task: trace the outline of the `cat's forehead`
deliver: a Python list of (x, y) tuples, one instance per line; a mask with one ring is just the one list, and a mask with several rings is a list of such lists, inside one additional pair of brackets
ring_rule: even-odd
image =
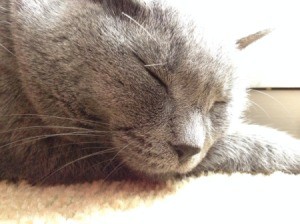
[[(144, 60), (147, 66), (151, 67), (161, 75), (170, 80), (184, 82), (200, 82), (195, 84), (199, 86), (221, 86), (231, 81), (233, 73), (233, 69), (230, 48), (223, 45), (207, 33), (203, 32), (201, 28), (195, 26), (192, 21), (182, 15), (176, 10), (171, 7), (158, 4), (149, 4), (152, 8), (151, 13), (141, 20), (140, 27), (140, 32), (133, 32), (131, 45)], [(141, 39), (141, 34), (146, 37)], [(133, 21), (138, 23), (140, 21)]]
[[(191, 95), (197, 98), (197, 93), (201, 96), (212, 97), (225, 95), (230, 87), (232, 79), (232, 68), (221, 47), (217, 43), (213, 43), (210, 38), (206, 38), (204, 33), (196, 27), (185, 17), (172, 7), (155, 2), (150, 1), (148, 5), (142, 5), (141, 1), (130, 1), (135, 6), (135, 10), (127, 10), (128, 5), (124, 4), (117, 5), (118, 9), (114, 8), (114, 15), (118, 14), (120, 23), (117, 28), (117, 32), (122, 31), (123, 35), (121, 44), (129, 53), (127, 54), (137, 57), (138, 61), (143, 61), (140, 65), (145, 67), (150, 70), (169, 86), (186, 96)], [(120, 42), (119, 36), (115, 42)], [(121, 1), (123, 3), (128, 1)]]

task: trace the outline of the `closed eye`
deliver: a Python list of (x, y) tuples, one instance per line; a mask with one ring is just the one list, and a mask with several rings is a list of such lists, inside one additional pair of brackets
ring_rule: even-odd
[(148, 73), (151, 76), (162, 86), (167, 90), (168, 90), (168, 86), (161, 80), (159, 76), (155, 73), (148, 67), (146, 65), (145, 61), (139, 56), (135, 53), (133, 51), (134, 56), (141, 62), (144, 67), (144, 68)]
[(221, 101), (216, 101), (211, 105), (210, 110), (210, 111), (214, 109), (219, 107), (226, 106), (227, 105), (227, 101), (225, 101), (219, 100)]
[(215, 101), (214, 104), (215, 105), (227, 104), (227, 102), (225, 101)]
[(147, 74), (149, 74), (162, 86), (167, 90), (168, 88), (166, 84), (152, 71), (150, 71), (152, 70), (144, 66), (146, 71), (149, 73)]

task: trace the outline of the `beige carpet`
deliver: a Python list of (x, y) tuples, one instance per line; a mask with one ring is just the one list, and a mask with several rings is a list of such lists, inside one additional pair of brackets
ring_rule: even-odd
[(290, 223), (299, 223), (300, 181), (300, 176), (289, 175), (280, 173), (276, 173), (270, 176), (242, 174), (234, 174), (230, 176), (223, 174), (211, 174), (197, 178), (192, 178), (181, 181), (170, 181), (160, 184), (120, 182), (96, 182), (89, 184), (84, 184), (67, 186), (43, 187), (33, 187), (23, 183), (17, 185), (0, 182), (0, 223), (99, 223), (103, 224), (120, 223), (184, 223)]

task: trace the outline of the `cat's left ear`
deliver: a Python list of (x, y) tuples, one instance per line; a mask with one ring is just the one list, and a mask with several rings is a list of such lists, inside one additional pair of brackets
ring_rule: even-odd
[(269, 34), (269, 33), (273, 31), (270, 29), (265, 29), (267, 30), (263, 30), (239, 39), (236, 41), (236, 45), (237, 49), (242, 50), (244, 49), (254, 42)]

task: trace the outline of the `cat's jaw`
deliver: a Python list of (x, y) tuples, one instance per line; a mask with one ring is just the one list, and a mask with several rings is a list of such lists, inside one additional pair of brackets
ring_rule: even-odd
[(175, 172), (181, 174), (185, 174), (191, 171), (198, 165), (201, 160), (202, 155), (201, 154), (203, 153), (199, 153), (197, 154), (192, 157), (186, 162), (182, 164), (179, 164), (179, 165)]

